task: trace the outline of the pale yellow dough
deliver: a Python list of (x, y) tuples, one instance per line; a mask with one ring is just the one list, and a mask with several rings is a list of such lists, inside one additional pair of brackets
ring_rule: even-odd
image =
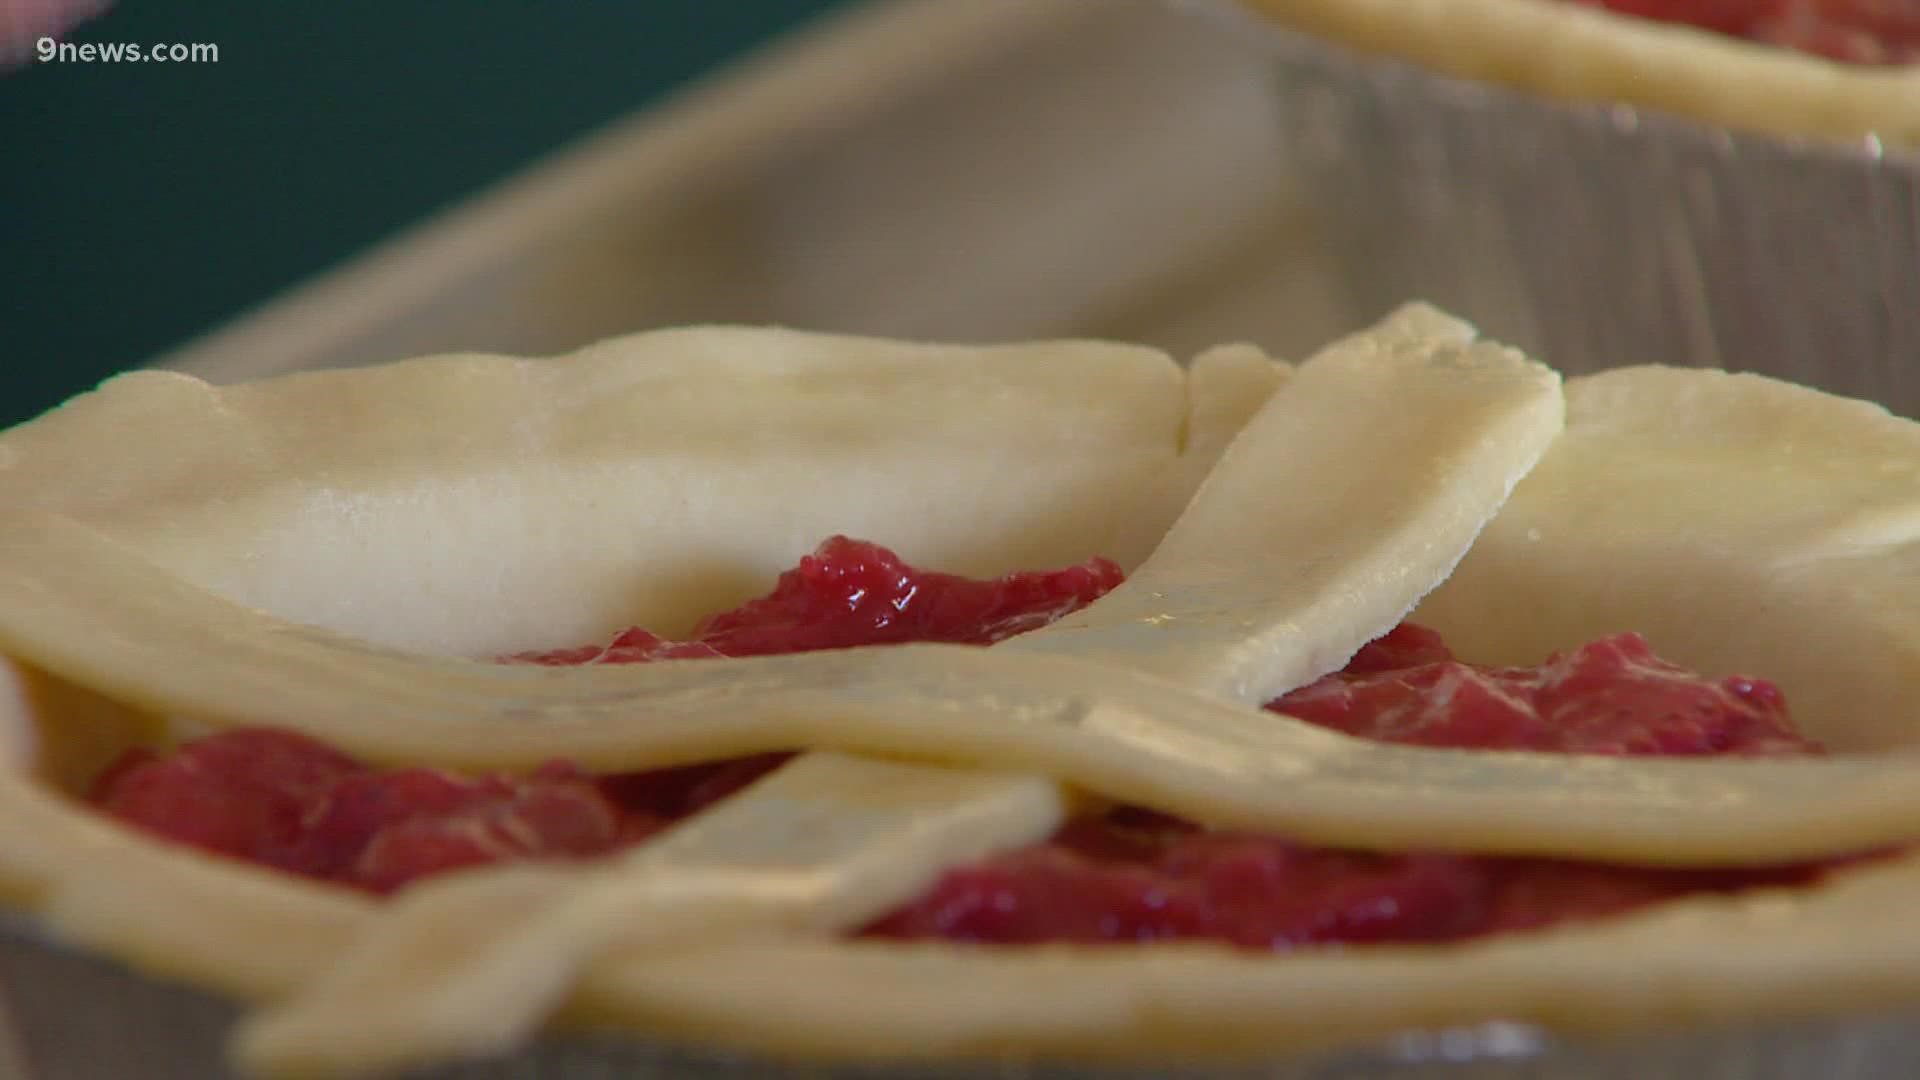
[[(1424, 308), (1413, 308), (1318, 355), (1235, 436), (1165, 537), (1125, 584), (1091, 608), (994, 649), (967, 701), (926, 693), (926, 677), (950, 673), (965, 649), (870, 652), (901, 663), (864, 674), (860, 691), (797, 696), (802, 677), (757, 697), (786, 703), (793, 717), (829, 722), (824, 738), (792, 738), (792, 745), (822, 745), (865, 704), (933, 733), (929, 756), (948, 756), (954, 731), (997, 724), (1034, 690), (1074, 693), (1093, 747), (1142, 759), (1149, 748), (1095, 722), (1116, 698), (1105, 669), (1057, 670), (1016, 663), (1021, 653), (1053, 652), (1113, 668), (1146, 669), (1181, 687), (1254, 705), (1331, 670), (1399, 619), (1448, 572), (1560, 430), (1565, 409), (1556, 375), (1510, 350), (1475, 341), (1470, 327)], [(244, 1026), (238, 1042), (240, 1061), (270, 1072), (390, 1069), (508, 1047), (529, 1037), (600, 958), (612, 951), (671, 948), (780, 930), (832, 934), (860, 926), (926, 889), (945, 868), (1047, 836), (1062, 820), (1061, 768), (1019, 775), (896, 764), (815, 752), (641, 850), (603, 866), (468, 874), (411, 893), (294, 1001)], [(741, 713), (729, 696), (710, 700), (686, 732), (710, 749), (718, 713)], [(739, 664), (634, 668), (653, 683), (676, 674), (737, 676)], [(788, 669), (848, 680), (841, 655), (788, 658)], [(1353, 803), (1304, 775), (1290, 786), (1293, 803)], [(1393, 481), (1406, 457), (1426, 458), (1448, 482)], [(1370, 481), (1307, 496), (1317, 478), (1336, 465)], [(1175, 707), (1163, 719), (1167, 740), (1206, 723)], [(382, 695), (336, 706), (334, 714), (379, 714)], [(476, 727), (447, 740), (486, 742), (489, 732)], [(651, 725), (666, 719), (653, 708), (633, 707)], [(1228, 775), (1219, 788), (1246, 790)]]
[[(1417, 306), (1289, 371), (1245, 348), (1211, 352), (1185, 372), (1151, 350), (1082, 342), (968, 350), (733, 328), (640, 334), (559, 361), (447, 358), (217, 390), (177, 376), (135, 375), (0, 438), (0, 639), (0, 892), (56, 935), (226, 994), (327, 1005), (251, 1029), (243, 1060), (262, 1072), (325, 1074), (500, 1047), (475, 1019), (513, 980), (461, 976), (476, 924), (433, 919), (436, 903), (502, 918), (500, 967), (573, 986), (572, 1014), (631, 1030), (802, 1055), (1155, 1057), (1263, 1053), (1503, 1015), (1586, 1029), (1899, 1004), (1920, 996), (1920, 943), (1903, 916), (1920, 864), (1896, 860), (1813, 890), (1687, 902), (1598, 925), (1457, 946), (1256, 957), (1208, 947), (1004, 951), (822, 940), (956, 861), (1043, 834), (1063, 811), (1059, 784), (1232, 824), (1345, 843), (1551, 852), (1708, 863), (1826, 853), (1920, 833), (1903, 701), (1919, 693), (1920, 575), (1908, 567), (1920, 513), (1920, 428), (1862, 405), (1750, 376), (1640, 368), (1570, 382), (1563, 416), (1557, 379), (1438, 313)], [(816, 755), (602, 876), (519, 868), (446, 878), (396, 906), (149, 842), (77, 808), (46, 783), (82, 778), (119, 742), (165, 736), (143, 709), (169, 714), (180, 729), (284, 721), (379, 757), (516, 766), (560, 753), (603, 765), (679, 761), (785, 745), (933, 759), (947, 766)], [(1256, 710), (1250, 703), (1332, 669), (1460, 565), (1418, 610), (1473, 659), (1524, 660), (1598, 633), (1637, 628), (1680, 663), (1779, 676), (1813, 734), (1881, 756), (1764, 763), (1613, 761), (1409, 750), (1354, 741)], [(932, 646), (728, 663), (551, 672), (458, 659), (591, 639), (634, 621), (676, 631), (700, 611), (738, 601), (830, 532), (871, 536), (923, 563), (982, 574), (1115, 553), (1134, 583), (1047, 635), (987, 651)], [(398, 974), (445, 1003), (434, 1039), (366, 1012), (354, 1045), (354, 989)], [(740, 859), (745, 914), (700, 917), (675, 889), (714, 881), (716, 855)], [(601, 916), (635, 896), (671, 914), (670, 935), (608, 936)], [(806, 852), (755, 839), (798, 796), (824, 832)], [(1139, 626), (1179, 638), (1183, 622), (1219, 650), (1141, 650)], [(872, 809), (929, 838), (904, 859)], [(412, 943), (419, 962), (382, 957), (381, 941)], [(1275, 582), (1291, 554), (1311, 571)], [(896, 778), (866, 791), (839, 776)]]
[(1802, 729), (1842, 751), (1890, 750), (1920, 743), (1915, 707), (1920, 696), (1920, 426), (1873, 407), (1753, 375), (1641, 367), (1590, 377), (1575, 383), (1568, 430), (1452, 578), (1416, 615), (1470, 655), (1492, 662), (1535, 663), (1543, 648), (1565, 648), (1631, 627), (1644, 633), (1658, 651), (1710, 671), (1762, 673), (1784, 689)]
[(1893, 146), (1920, 146), (1920, 66), (1881, 68), (1842, 64), (1788, 50), (1557, 0), (1243, 0), (1249, 7), (1283, 24), (1361, 49), (1398, 57), (1456, 76), (1487, 81), (1570, 100), (1646, 106), (1720, 126), (1779, 135), (1855, 139), (1872, 135)]

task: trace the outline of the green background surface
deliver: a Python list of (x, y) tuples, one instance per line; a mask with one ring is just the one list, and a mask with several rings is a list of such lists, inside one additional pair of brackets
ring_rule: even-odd
[(0, 76), (0, 298), (0, 424), (13, 423), (191, 337), (597, 126), (658, 98), (692, 78), (846, 0), (336, 0), (122, 0), (119, 8), (67, 36), (71, 42), (210, 42), (220, 47), (217, 64), (36, 63)]

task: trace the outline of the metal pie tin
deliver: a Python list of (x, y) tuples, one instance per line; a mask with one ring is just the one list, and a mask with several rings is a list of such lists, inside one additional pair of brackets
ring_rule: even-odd
[(1882, 403), (1901, 415), (1920, 416), (1920, 150), (1889, 148), (1868, 137), (1847, 144), (1740, 134), (1624, 105), (1569, 103), (1441, 75), (1411, 64), (1342, 48), (1222, 4), (1205, 4), (1198, 14), (1244, 23), (1244, 39), (1270, 56), (1290, 171), (1323, 232), (1337, 290), (1359, 318), (1370, 318), (1413, 296), (1430, 300), (1570, 374), (1648, 362), (1754, 371)]

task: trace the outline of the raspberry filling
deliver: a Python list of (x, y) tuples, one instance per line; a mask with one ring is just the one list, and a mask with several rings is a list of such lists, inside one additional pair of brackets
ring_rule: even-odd
[[(862, 931), (873, 936), (1003, 942), (1093, 942), (1196, 938), (1267, 950), (1311, 943), (1445, 940), (1599, 917), (1690, 893), (1812, 882), (1837, 862), (1736, 870), (1675, 870), (1433, 852), (1378, 854), (1321, 848), (1271, 836), (1207, 830), (1148, 810), (1120, 807), (1071, 822), (1048, 841), (947, 872), (924, 896)], [(171, 842), (382, 895), (436, 874), (508, 860), (594, 858), (640, 841), (734, 793), (788, 760), (784, 753), (633, 773), (591, 775), (558, 760), (527, 774), (464, 776), (429, 768), (376, 769), (297, 733), (250, 727), (191, 741), (164, 753), (134, 749), (98, 777), (90, 797), (98, 809)], [(1344, 669), (1270, 703), (1274, 710), (1360, 737), (1424, 746), (1622, 755), (1816, 755), (1822, 748), (1794, 732), (1780, 691), (1753, 678), (1708, 679), (1658, 659), (1637, 635), (1619, 634), (1552, 657), (1539, 667), (1497, 668), (1460, 663), (1433, 631), (1407, 624), (1363, 648)], [(984, 581), (918, 570), (880, 546), (835, 536), (781, 577), (771, 594), (704, 620), (684, 642), (630, 628), (607, 644), (516, 655), (506, 661), (567, 665), (777, 654), (872, 644), (930, 641), (987, 645), (1039, 627), (1087, 605), (1121, 582), (1120, 568), (1106, 560)]]
[(1576, 3), (1600, 7), (1651, 20), (1679, 23), (1845, 62), (1870, 65), (1900, 65), (1920, 63), (1920, 0), (1571, 0)]

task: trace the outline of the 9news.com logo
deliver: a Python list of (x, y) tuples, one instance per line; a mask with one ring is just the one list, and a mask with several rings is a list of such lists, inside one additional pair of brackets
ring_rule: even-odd
[(213, 43), (83, 43), (63, 42), (44, 36), (35, 41), (34, 56), (40, 63), (214, 63), (219, 61), (219, 46)]

